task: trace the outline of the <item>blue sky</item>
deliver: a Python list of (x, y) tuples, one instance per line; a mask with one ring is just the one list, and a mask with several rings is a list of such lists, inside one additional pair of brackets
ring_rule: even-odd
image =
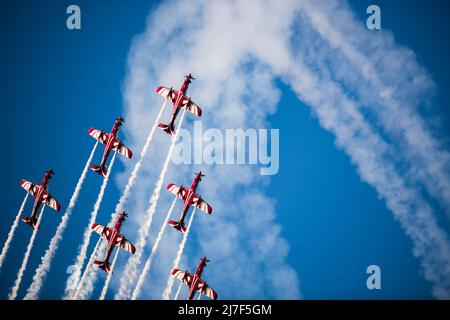
[[(115, 118), (124, 112), (123, 93), (127, 56), (134, 37), (144, 31), (148, 14), (159, 4), (146, 1), (134, 1), (126, 4), (121, 1), (76, 1), (82, 11), (82, 31), (68, 31), (65, 26), (65, 8), (73, 2), (39, 4), (30, 1), (1, 5), (1, 35), (5, 45), (0, 53), (2, 85), (0, 97), (3, 123), (1, 130), (5, 155), (2, 159), (3, 175), (2, 191), (3, 205), (0, 235), (4, 240), (25, 193), (17, 184), (23, 178), (39, 182), (48, 166), (58, 172), (50, 186), (51, 193), (65, 208), (94, 141), (86, 133), (90, 126), (109, 130)], [(291, 247), (285, 261), (298, 274), (301, 295), (306, 299), (432, 299), (432, 285), (423, 278), (418, 260), (413, 256), (411, 241), (373, 188), (361, 180), (348, 156), (335, 145), (335, 138), (330, 132), (323, 129), (307, 105), (300, 101), (286, 84), (277, 79), (276, 86), (281, 93), (277, 111), (267, 119), (271, 127), (280, 129), (280, 172), (271, 178), (269, 186), (258, 185), (275, 203), (276, 212), (275, 223), (281, 226), (281, 235)], [(448, 91), (450, 46), (446, 40), (450, 22), (446, 18), (444, 5), (435, 0), (426, 5), (419, 1), (377, 1), (382, 10), (382, 27), (393, 32), (396, 42), (413, 50), (420, 64), (427, 70), (436, 84), (436, 92), (424, 116), (441, 123), (434, 134), (447, 143), (450, 95)], [(90, 171), (79, 200), (40, 296), (45, 299), (59, 299), (64, 292), (65, 270), (72, 263), (101, 182), (99, 178)], [(0, 275), (0, 298), (6, 298), (24, 253), (31, 230), (21, 222)], [(22, 297), (59, 221), (60, 214), (47, 209), (19, 294)], [(110, 183), (98, 217), (99, 223), (107, 223), (121, 192), (117, 183)], [(380, 265), (382, 272), (382, 291), (369, 291), (366, 287), (366, 267), (371, 264)], [(370, 1), (349, 1), (361, 23), (365, 23), (365, 9)], [(435, 207), (440, 226), (448, 232), (449, 224), (439, 205), (431, 201)], [(191, 269), (204, 252), (192, 252), (202, 247), (197, 244), (189, 249)], [(186, 184), (192, 177), (171, 172), (178, 182)], [(236, 297), (225, 288), (215, 287), (222, 297)], [(124, 171), (123, 162), (116, 162), (115, 172)], [(208, 268), (214, 281), (214, 259)], [(121, 134), (125, 142), (131, 135), (126, 131)], [(148, 83), (149, 93), (159, 83)], [(127, 235), (131, 240), (136, 238), (132, 233)], [(201, 226), (208, 226), (203, 218)], [(100, 159), (99, 151), (94, 162)]]

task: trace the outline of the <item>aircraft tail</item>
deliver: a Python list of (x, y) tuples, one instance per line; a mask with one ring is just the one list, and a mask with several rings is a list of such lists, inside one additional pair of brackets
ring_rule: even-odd
[(175, 229), (183, 233), (187, 232), (186, 231), (186, 228), (184, 224), (179, 222), (180, 221), (174, 221), (172, 220), (168, 222), (168, 224), (172, 225)]
[(107, 167), (105, 166), (102, 167), (94, 165), (91, 165), (90, 168), (92, 170), (100, 175), (101, 175), (105, 177), (107, 174)]
[(167, 124), (159, 124), (159, 128), (165, 132), (169, 134), (174, 135), (176, 134), (176, 132), (174, 128), (173, 124), (165, 125)]
[(25, 216), (21, 218), (21, 220), (37, 231), (41, 230), (40, 229), (37, 225), (37, 219), (35, 219), (29, 218)]
[(103, 261), (95, 260), (94, 263), (96, 265), (101, 269), (104, 271), (109, 273), (111, 269), (110, 264), (109, 262), (105, 261)]

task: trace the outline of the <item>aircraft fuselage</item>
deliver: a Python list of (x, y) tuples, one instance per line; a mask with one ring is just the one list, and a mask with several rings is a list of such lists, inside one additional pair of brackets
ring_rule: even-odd
[(184, 221), (187, 213), (191, 206), (193, 202), (195, 193), (198, 186), (199, 180), (200, 179), (196, 176), (186, 194), (182, 211), (179, 220), (180, 224), (184, 225)]

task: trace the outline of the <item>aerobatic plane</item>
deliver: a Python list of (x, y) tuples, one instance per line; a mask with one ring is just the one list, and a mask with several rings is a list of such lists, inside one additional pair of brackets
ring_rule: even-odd
[(213, 213), (212, 212), (212, 207), (202, 199), (199, 195), (195, 193), (199, 183), (204, 175), (199, 171), (195, 176), (189, 189), (184, 188), (182, 185), (168, 184), (167, 189), (178, 197), (182, 199), (184, 203), (184, 205), (178, 222), (172, 220), (168, 222), (171, 225), (176, 229), (184, 233), (186, 232), (186, 228), (184, 222), (187, 213), (191, 205), (209, 214)]
[(129, 242), (120, 232), (121, 227), (127, 215), (124, 210), (119, 217), (113, 229), (106, 226), (101, 225), (94, 223), (91, 228), (96, 232), (103, 238), (108, 242), (105, 257), (103, 261), (95, 260), (94, 264), (104, 271), (109, 272), (111, 269), (109, 260), (113, 250), (115, 246), (122, 248), (131, 253), (134, 254), (136, 250), (134, 245)]
[(117, 137), (119, 129), (125, 121), (121, 115), (119, 118), (117, 118), (110, 133), (105, 133), (104, 130), (99, 130), (92, 128), (89, 129), (88, 134), (97, 140), (104, 145), (104, 151), (101, 162), (99, 166), (93, 165), (90, 166), (91, 169), (101, 175), (106, 176), (107, 172), (106, 162), (111, 151), (113, 150), (124, 156), (125, 156), (131, 159), (132, 157), (132, 151), (121, 142)]
[(159, 128), (160, 128), (168, 134), (175, 135), (176, 133), (174, 126), (176, 118), (181, 108), (183, 108), (199, 117), (202, 115), (202, 111), (190, 98), (186, 97), (186, 93), (191, 80), (195, 80), (191, 74), (185, 76), (185, 79), (181, 87), (179, 92), (170, 88), (159, 86), (156, 90), (156, 92), (165, 98), (171, 100), (173, 104), (173, 109), (171, 117), (167, 125), (165, 124), (159, 124)]
[(37, 226), (38, 216), (38, 211), (42, 204), (46, 205), (52, 208), (57, 211), (59, 211), (61, 207), (60, 205), (52, 196), (47, 190), (50, 180), (55, 173), (52, 169), (48, 169), (45, 174), (40, 185), (34, 183), (26, 180), (25, 179), (20, 182), (20, 186), (23, 188), (35, 198), (34, 204), (31, 216), (29, 218), (25, 216), (20, 219), (29, 225), (36, 230), (39, 231), (39, 227)]
[(187, 270), (185, 271), (176, 268), (172, 270), (172, 275), (184, 283), (185, 283), (189, 286), (188, 300), (192, 300), (194, 296), (197, 291), (201, 294), (205, 295), (215, 300), (217, 299), (217, 294), (206, 282), (201, 279), (202, 274), (207, 262), (209, 262), (206, 257), (203, 257), (200, 262), (195, 273), (193, 274), (189, 273)]

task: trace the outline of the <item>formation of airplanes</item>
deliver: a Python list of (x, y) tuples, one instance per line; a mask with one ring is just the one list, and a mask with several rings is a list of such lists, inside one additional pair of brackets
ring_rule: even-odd
[[(136, 253), (136, 248), (120, 231), (127, 215), (124, 210), (119, 216), (113, 228), (95, 223), (91, 227), (92, 231), (97, 233), (108, 242), (103, 261), (95, 260), (92, 263), (105, 272), (112, 272), (110, 261), (111, 255), (115, 247), (125, 250), (132, 254)], [(100, 165), (90, 165), (91, 170), (106, 178), (108, 172), (107, 161), (112, 151), (131, 159), (133, 154), (131, 150), (117, 137), (120, 128), (125, 121), (123, 117), (119, 115), (112, 128), (110, 133), (90, 127), (88, 134), (105, 146)], [(202, 113), (201, 108), (186, 95), (189, 85), (194, 78), (191, 74), (187, 74), (179, 91), (160, 86), (156, 89), (157, 93), (174, 104), (171, 116), (167, 124), (159, 124), (159, 128), (171, 135), (175, 135), (175, 121), (182, 108), (200, 117)], [(170, 220), (169, 224), (182, 233), (186, 233), (185, 219), (191, 205), (211, 215), (212, 207), (196, 193), (200, 182), (205, 175), (200, 171), (195, 176), (189, 188), (170, 183), (167, 187), (168, 190), (183, 201), (183, 207), (178, 221)], [(38, 232), (39, 210), (43, 204), (55, 210), (60, 212), (61, 206), (48, 191), (48, 185), (55, 172), (50, 168), (45, 174), (40, 185), (23, 179), (19, 185), (34, 197), (34, 204), (30, 217), (25, 216), (20, 219)], [(194, 274), (174, 268), (171, 273), (189, 287), (188, 299), (192, 300), (196, 292), (217, 300), (217, 294), (201, 277), (208, 260), (203, 256)]]

